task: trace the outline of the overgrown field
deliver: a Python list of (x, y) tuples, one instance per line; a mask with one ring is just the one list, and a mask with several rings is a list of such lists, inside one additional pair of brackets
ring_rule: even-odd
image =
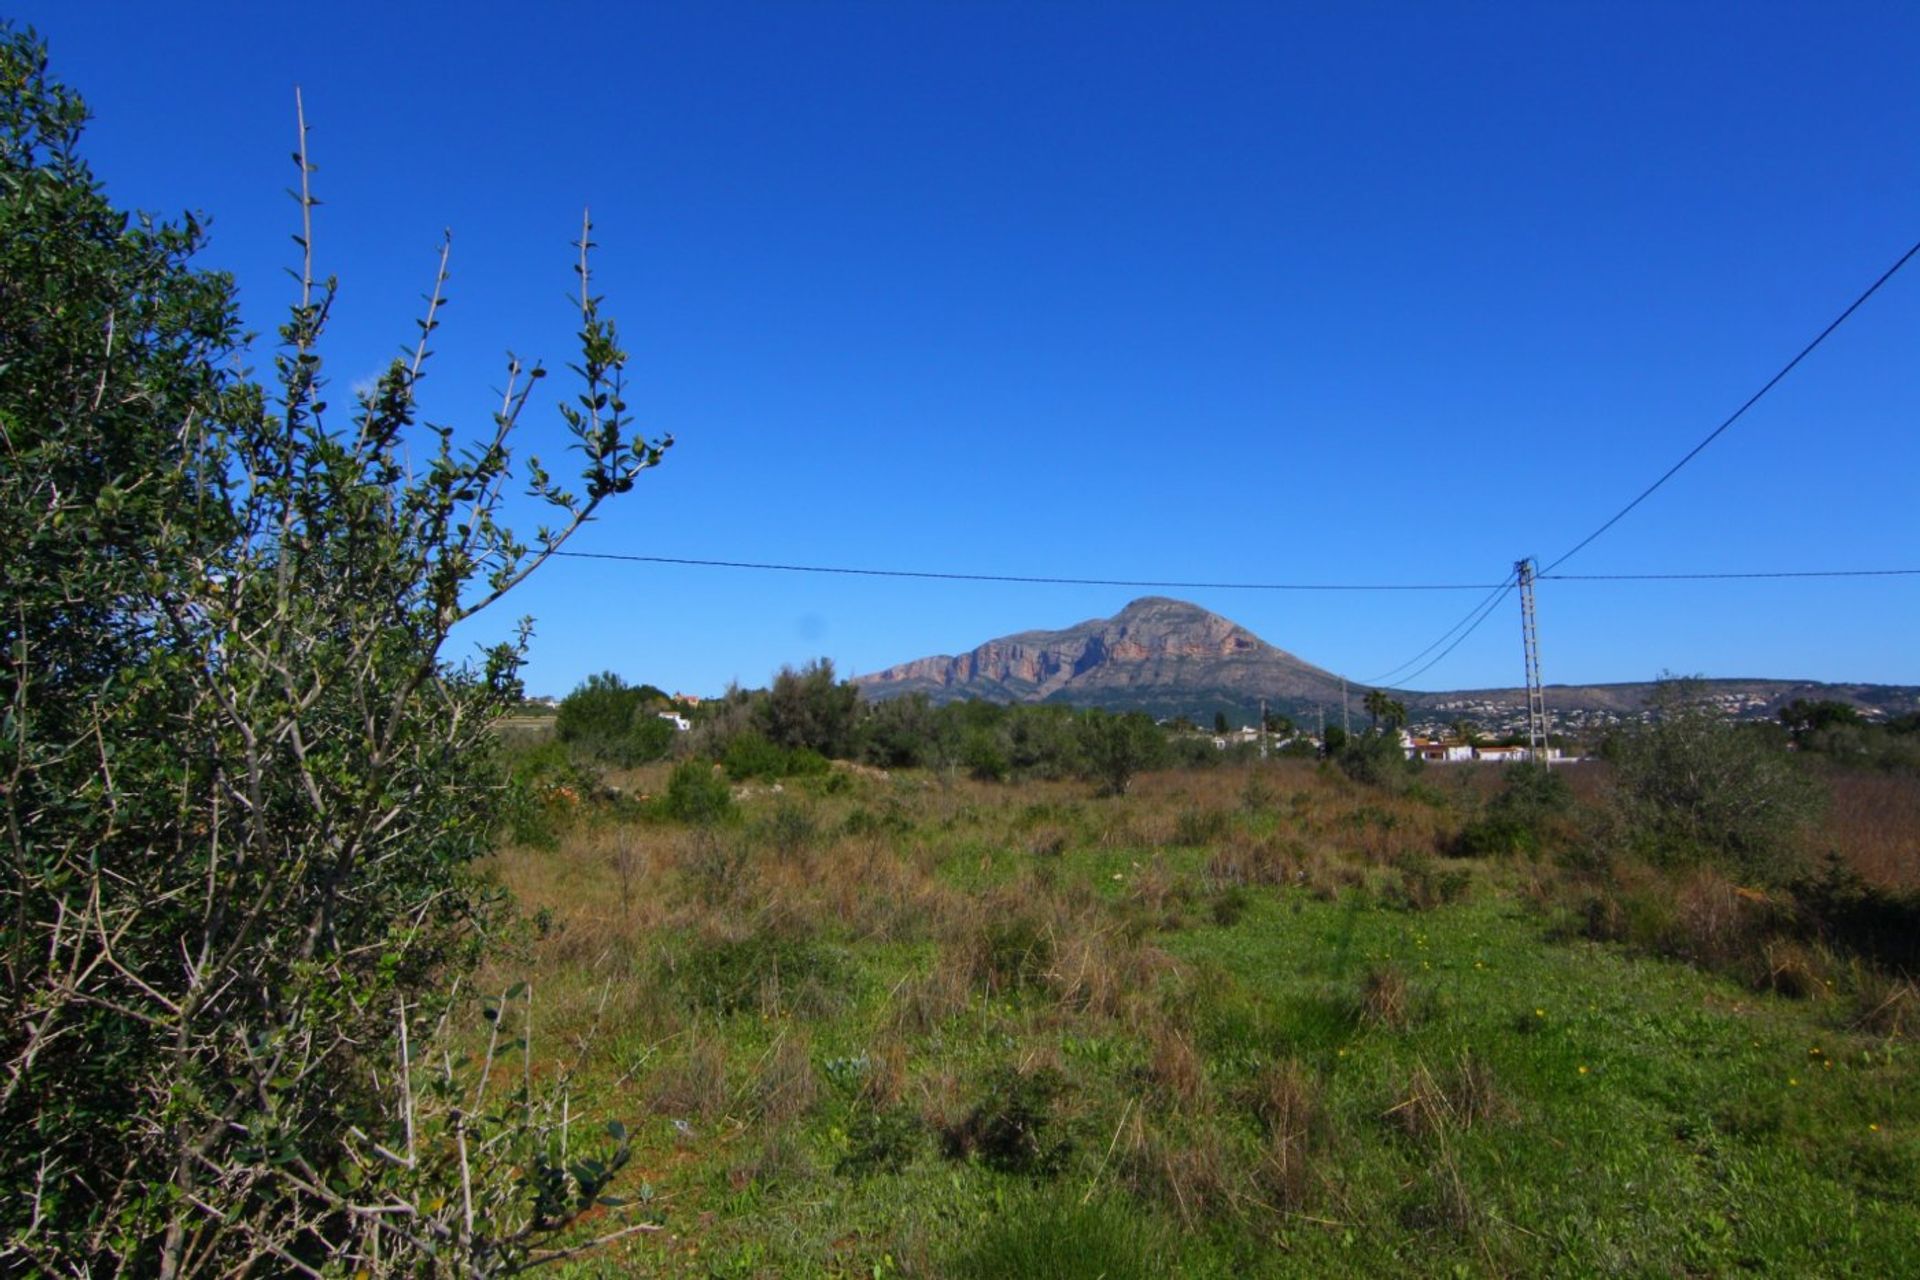
[[(1127, 795), (1095, 800), (1081, 783), (997, 784), (854, 768), (740, 793), (704, 822), (669, 820), (637, 797), (663, 791), (665, 767), (623, 775), (623, 801), (579, 807), (554, 847), (509, 846), (494, 868), (528, 913), (526, 949), (486, 975), (496, 991), (528, 981), (536, 1071), (574, 1071), (573, 1108), (582, 1126), (624, 1121), (635, 1153), (617, 1188), (633, 1202), (594, 1225), (651, 1219), (661, 1227), (571, 1263), (580, 1275), (773, 1276), (1713, 1275), (1901, 1275), (1920, 1267), (1920, 1115), (1916, 1115), (1915, 994), (1871, 928), (1829, 937), (1787, 896), (1702, 871), (1594, 862), (1581, 852), (1606, 776), (1575, 766), (1576, 814), (1549, 823), (1535, 852), (1461, 857), (1503, 783), (1497, 768), (1436, 769), (1397, 793), (1365, 787), (1307, 761), (1142, 776)], [(1823, 891), (1895, 913), (1915, 875), (1914, 782), (1894, 778), (1837, 807), (1815, 853), (1861, 847), (1868, 884), (1828, 867)], [(529, 1001), (512, 1000), (501, 1025), (518, 1036)]]

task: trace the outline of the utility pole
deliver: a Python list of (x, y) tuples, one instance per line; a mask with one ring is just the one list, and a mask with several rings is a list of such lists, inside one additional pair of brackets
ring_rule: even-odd
[(1547, 722), (1539, 660), (1534, 589), (1535, 574), (1532, 560), (1528, 558), (1516, 562), (1520, 595), (1526, 682), (1528, 731), (1530, 759), (1545, 766), (1549, 758)]
[(1326, 721), (1324, 704), (1316, 704), (1319, 722), (1319, 734), (1318, 739), (1320, 746), (1324, 749), (1326, 737)]
[(1343, 674), (1342, 679), (1342, 705), (1343, 729), (1350, 739), (1352, 732), (1351, 728), (1350, 709), (1348, 699), (1347, 681)]
[(1263, 697), (1260, 702), (1259, 743), (1259, 758), (1265, 760), (1268, 756), (1268, 719), (1267, 700)]

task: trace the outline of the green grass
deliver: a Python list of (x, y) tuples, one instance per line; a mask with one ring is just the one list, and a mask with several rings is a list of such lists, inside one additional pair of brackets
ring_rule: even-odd
[[(696, 943), (688, 918), (662, 914), (649, 946), (622, 971), (574, 960), (542, 977), (547, 990), (659, 981), (664, 956), (684, 966), (657, 1000), (600, 1040), (582, 1075), (584, 1100), (628, 1120), (661, 1234), (571, 1264), (573, 1275), (844, 1276), (1806, 1275), (1909, 1274), (1920, 1237), (1920, 1131), (1911, 1045), (1848, 1032), (1839, 1002), (1770, 996), (1687, 966), (1588, 941), (1549, 941), (1549, 921), (1499, 865), (1442, 862), (1471, 879), (1459, 900), (1417, 912), (1383, 889), (1400, 881), (1394, 866), (1331, 849), (1353, 866), (1349, 889), (1247, 887), (1223, 926), (1209, 909), (1208, 841), (1296, 826), (1290, 799), (1262, 813), (1173, 818), (1168, 844), (1108, 846), (1103, 824), (1135, 799), (1097, 802), (979, 788), (966, 803), (928, 802), (857, 836), (922, 869), (946, 913), (912, 936), (879, 938), (850, 916), (822, 910), (807, 941)], [(1053, 965), (1087, 938), (1162, 951), (1120, 1003), (1098, 1011), (1068, 1004), (1010, 953), (987, 966), (1012, 976), (947, 1001), (925, 1025), (900, 1018), (909, 993), (936, 979), (968, 928), (997, 945), (1030, 947), (1033, 919), (1044, 924)], [(725, 1095), (704, 1119), (647, 1113), (647, 1082), (701, 1039), (725, 1060)], [(952, 1134), (991, 1132), (994, 1102), (1016, 1093), (1044, 1127), (1032, 1161), (993, 1159)], [(769, 1063), (792, 1075), (798, 1058), (815, 1077), (795, 1114), (767, 1113)], [(871, 795), (820, 802), (812, 829), (829, 833), (893, 800)], [(1183, 885), (1192, 899), (1175, 926), (1136, 899), (1143, 883)], [(1369, 981), (1405, 979), (1405, 1015), (1385, 1020), (1369, 1008)], [(1294, 1090), (1298, 1130), (1280, 1135), (1274, 1080)], [(793, 879), (797, 895), (839, 874), (830, 860)], [(1357, 827), (1380, 828), (1379, 802), (1360, 797)], [(1025, 841), (1033, 830), (1067, 833), (1036, 854)], [(989, 919), (964, 914), (981, 899), (1001, 904)], [(676, 881), (661, 871), (652, 892), (672, 900)], [(1196, 802), (1181, 794), (1167, 812), (1192, 814)]]

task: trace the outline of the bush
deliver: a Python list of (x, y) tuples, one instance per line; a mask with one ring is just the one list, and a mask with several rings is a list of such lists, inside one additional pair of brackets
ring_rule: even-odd
[(1151, 718), (1138, 711), (1119, 715), (1093, 710), (1085, 713), (1080, 723), (1080, 742), (1087, 776), (1098, 782), (1103, 795), (1124, 795), (1135, 773), (1160, 766), (1167, 757), (1166, 738)]
[(1330, 754), (1343, 773), (1360, 784), (1391, 790), (1404, 787), (1423, 766), (1420, 760), (1408, 757), (1395, 732), (1372, 732), (1343, 737), (1338, 746), (1330, 748)]
[(1544, 764), (1529, 763), (1507, 766), (1505, 785), (1480, 815), (1463, 828), (1455, 843), (1455, 852), (1468, 856), (1538, 855), (1550, 823), (1565, 816), (1572, 809), (1572, 792), (1564, 777)]
[(1617, 733), (1606, 748), (1617, 769), (1617, 815), (1627, 836), (1650, 861), (1668, 866), (1711, 861), (1756, 884), (1782, 884), (1800, 871), (1799, 836), (1819, 812), (1826, 793), (1785, 751), (1769, 748), (1760, 737), (1726, 721), (1702, 698), (1699, 683), (1666, 677), (1656, 687), (1654, 723)]
[[(50, 1274), (495, 1273), (512, 1268), (593, 1200), (616, 1156), (554, 1167), (534, 1094), (515, 1107), (471, 1108), (458, 1067), (432, 1073), (449, 977), (475, 965), (500, 905), (472, 864), (491, 849), (500, 816), (501, 761), (491, 722), (516, 704), (526, 631), (469, 667), (445, 658), (451, 633), (517, 586), (609, 497), (629, 490), (664, 447), (630, 437), (616, 336), (589, 291), (582, 230), (580, 400), (561, 410), (579, 454), (585, 497), (570, 496), (529, 463), (533, 494), (553, 508), (552, 526), (523, 547), (498, 522), (512, 434), (540, 373), (510, 363), (506, 404), (476, 448), (418, 422), (418, 401), (444, 270), (411, 359), (394, 360), (369, 391), (327, 411), (319, 346), (336, 290), (313, 272), (311, 166), (296, 152), (303, 260), (268, 387), (246, 380), (233, 282), (190, 266), (202, 228), (127, 217), (109, 205), (78, 152), (85, 104), (48, 77), (44, 48), (0, 22), (0, 546), (5, 546), (6, 608), (0, 612), (1, 795), (12, 846), (0, 890), (9, 938), (0, 990), (0, 1268)], [(374, 1143), (418, 1158), (383, 1160)]]
[(974, 1157), (995, 1171), (1047, 1178), (1059, 1173), (1072, 1149), (1068, 1139), (1053, 1137), (1055, 1103), (1067, 1089), (1064, 1076), (1050, 1067), (1025, 1073), (1008, 1064), (996, 1068), (984, 1083), (979, 1101), (963, 1119), (942, 1131), (944, 1153), (953, 1160)]
[(662, 811), (669, 817), (682, 822), (703, 825), (719, 822), (731, 816), (734, 810), (731, 787), (710, 762), (702, 759), (690, 759), (676, 766), (670, 775), (667, 788), (661, 800)]
[(590, 758), (625, 768), (664, 757), (673, 743), (676, 729), (657, 713), (666, 702), (666, 694), (651, 686), (630, 686), (618, 675), (607, 671), (590, 677), (562, 700), (555, 721), (555, 735)]

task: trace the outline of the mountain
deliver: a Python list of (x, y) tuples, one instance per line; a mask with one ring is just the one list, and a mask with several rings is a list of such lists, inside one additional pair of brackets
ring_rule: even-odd
[[(869, 698), (879, 699), (922, 692), (938, 703), (973, 698), (999, 702), (1051, 702), (1207, 718), (1222, 710), (1241, 723), (1249, 721), (1264, 697), (1271, 708), (1306, 723), (1322, 709), (1333, 716), (1341, 706), (1342, 678), (1270, 644), (1242, 626), (1190, 603), (1158, 596), (1134, 600), (1112, 618), (1089, 620), (1059, 631), (1029, 631), (989, 641), (962, 655), (926, 657), (853, 679)], [(1859, 706), (1871, 716), (1900, 714), (1920, 708), (1920, 687), (1762, 679), (1707, 680), (1710, 695), (1732, 715), (1768, 716), (1795, 698), (1840, 700)], [(1443, 692), (1393, 691), (1418, 724), (1470, 718), (1490, 732), (1524, 722), (1524, 692), (1515, 688)], [(1645, 708), (1652, 682), (1603, 685), (1547, 685), (1544, 696), (1555, 726), (1571, 728), (1636, 716)], [(1365, 687), (1349, 689), (1351, 712), (1357, 719)]]
[(1048, 702), (1147, 710), (1159, 715), (1253, 708), (1265, 696), (1277, 707), (1339, 702), (1341, 678), (1270, 644), (1239, 625), (1192, 604), (1157, 596), (1134, 600), (1111, 619), (1092, 619), (1060, 631), (1030, 631), (989, 641), (963, 655), (922, 658), (854, 679), (870, 699), (918, 692), (940, 702), (970, 698), (1004, 702)]

